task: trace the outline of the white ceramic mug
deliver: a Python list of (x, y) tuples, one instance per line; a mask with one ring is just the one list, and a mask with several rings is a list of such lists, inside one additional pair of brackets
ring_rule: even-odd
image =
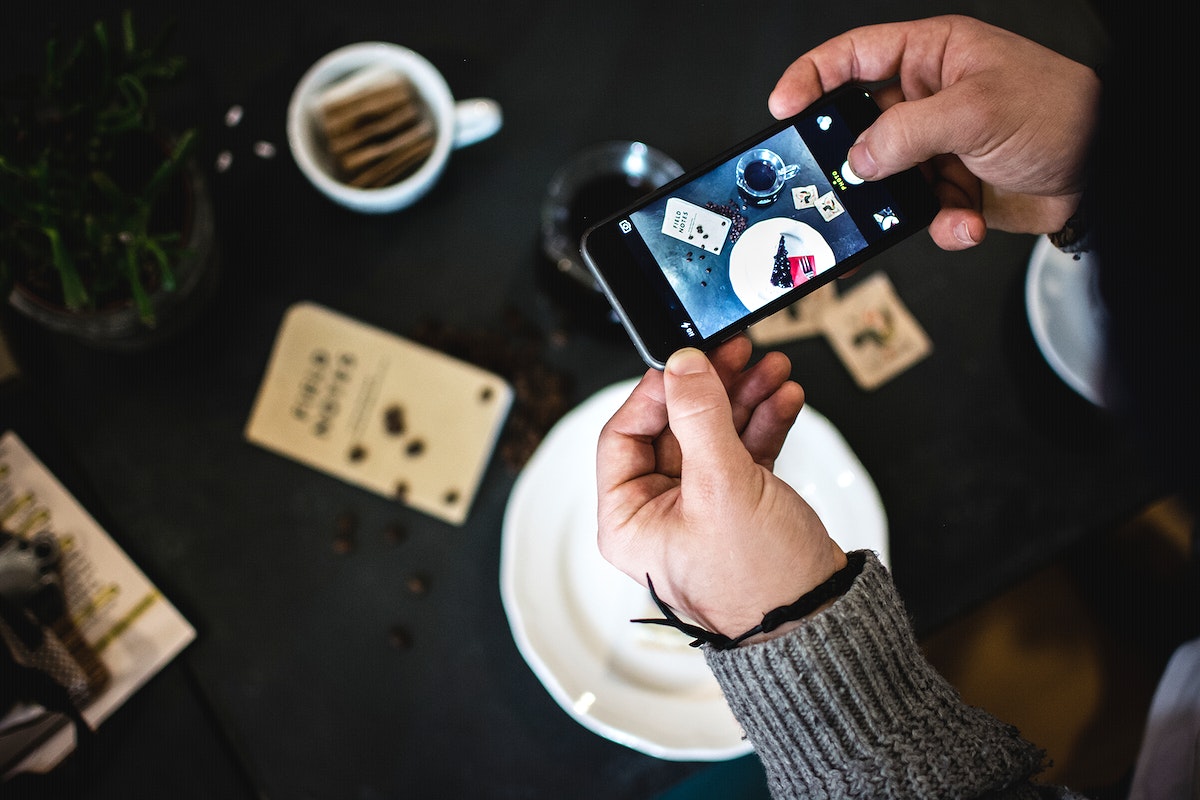
[[(424, 196), (440, 177), (453, 150), (481, 141), (496, 133), (503, 123), (500, 107), (494, 100), (483, 98), (455, 101), (443, 76), (428, 60), (410, 49), (384, 42), (361, 42), (340, 48), (319, 59), (303, 76), (293, 92), (288, 108), (287, 131), (290, 148), (301, 171), (322, 193), (343, 206), (363, 213), (387, 213), (405, 208)], [(380, 66), (393, 69), (410, 80), (428, 106), (437, 132), (433, 150), (419, 168), (394, 184), (377, 188), (357, 188), (338, 180), (331, 159), (322, 146), (318, 127), (316, 103), (322, 92), (335, 83), (361, 69)]]

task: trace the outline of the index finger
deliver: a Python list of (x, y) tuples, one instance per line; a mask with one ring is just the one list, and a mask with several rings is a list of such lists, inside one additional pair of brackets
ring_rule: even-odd
[(622, 405), (604, 426), (598, 439), (596, 455), (597, 486), (601, 499), (610, 491), (637, 478), (654, 471), (656, 463), (654, 441), (667, 427), (668, 422), (662, 372), (650, 369)]
[[(917, 22), (887, 23), (856, 28), (830, 39), (807, 52), (790, 65), (778, 81), (768, 100), (769, 111), (780, 120), (798, 113), (825, 93), (851, 82), (872, 82), (888, 80), (898, 76), (906, 59), (920, 67), (928, 61), (925, 57), (926, 44), (938, 41), (938, 31), (929, 29), (940, 24), (937, 20), (924, 20)], [(943, 30), (941, 35), (944, 42), (946, 34)]]

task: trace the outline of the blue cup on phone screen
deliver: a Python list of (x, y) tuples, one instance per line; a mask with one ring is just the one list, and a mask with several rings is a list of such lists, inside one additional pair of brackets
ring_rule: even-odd
[(774, 203), (782, 191), (784, 184), (799, 172), (800, 164), (787, 165), (779, 155), (769, 149), (759, 148), (747, 152), (739, 160), (736, 167), (736, 182), (739, 193), (746, 202), (755, 206), (766, 206)]

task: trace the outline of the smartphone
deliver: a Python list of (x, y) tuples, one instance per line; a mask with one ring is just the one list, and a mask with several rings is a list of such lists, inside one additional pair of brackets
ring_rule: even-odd
[(928, 225), (939, 208), (935, 195), (917, 167), (880, 181), (862, 181), (849, 167), (846, 154), (861, 132), (879, 116), (880, 108), (867, 90), (851, 86), (832, 92), (792, 118), (777, 123), (586, 230), (579, 245), (584, 260), (645, 362), (661, 370), (670, 354), (686, 345), (708, 350)]

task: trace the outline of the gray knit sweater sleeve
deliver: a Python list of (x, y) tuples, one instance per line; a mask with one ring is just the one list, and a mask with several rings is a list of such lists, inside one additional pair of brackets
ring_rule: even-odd
[(961, 701), (959, 695), (925, 659), (916, 642), (907, 614), (887, 570), (870, 552), (863, 570), (846, 594), (792, 632), (766, 642), (723, 651), (705, 646), (704, 653), (747, 737), (764, 764), (772, 794), (777, 798), (911, 798), (1040, 797), (1028, 780), (1042, 767), (1043, 752), (1021, 739), (1016, 729)]

